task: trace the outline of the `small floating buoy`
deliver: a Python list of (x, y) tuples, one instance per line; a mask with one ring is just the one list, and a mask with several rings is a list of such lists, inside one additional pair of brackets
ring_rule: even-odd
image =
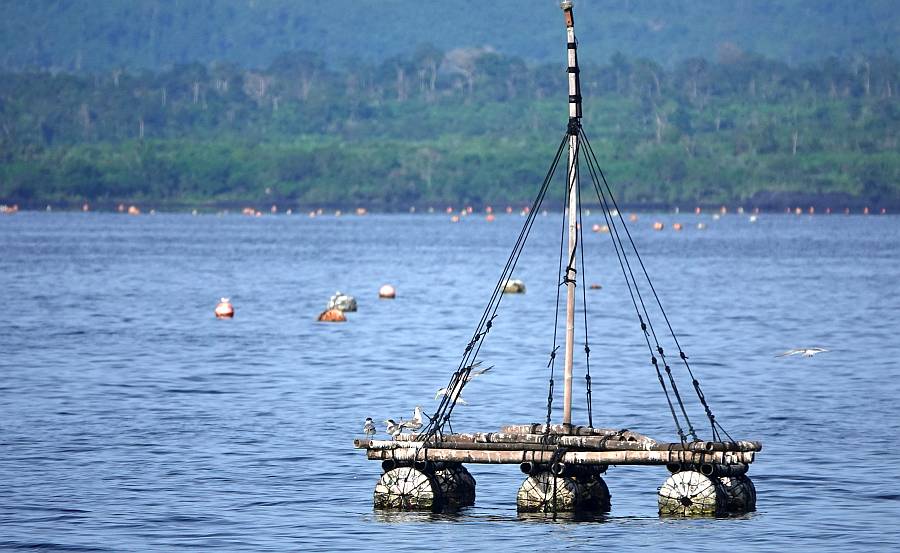
[(273, 204), (270, 209), (270, 211), (272, 214), (276, 214), (278, 212), (278, 208), (277, 205)]
[(487, 206), (485, 209), (486, 213), (490, 214), (493, 213), (493, 209), (492, 206)]
[(513, 212), (513, 208), (511, 206), (507, 206), (505, 211), (506, 211), (507, 214), (511, 214)]
[(699, 215), (701, 212), (702, 211), (700, 207), (698, 206), (699, 207), (695, 207), (695, 214)]
[(629, 217), (629, 221), (631, 222), (635, 222), (639, 219), (638, 218), (637, 214), (630, 214)]
[(346, 322), (346, 317), (343, 312), (337, 309), (327, 309), (319, 315), (317, 320), (320, 322)]
[(508, 280), (504, 286), (503, 293), (508, 294), (518, 294), (525, 293), (526, 289), (525, 285), (523, 281), (518, 279), (512, 279)]
[(234, 309), (231, 303), (229, 298), (223, 297), (216, 306), (214, 312), (216, 318), (221, 319), (229, 318), (233, 318), (234, 314)]
[(752, 215), (749, 217), (749, 221), (750, 223), (754, 223), (758, 220), (757, 215)]
[(720, 209), (720, 213), (723, 215), (727, 214), (727, 207), (723, 205)]
[(125, 209), (125, 205), (120, 203), (117, 207), (117, 211), (121, 213), (124, 212), (125, 212), (126, 207)]
[(453, 213), (453, 208), (448, 206), (446, 209), (446, 213), (449, 214)]
[(593, 283), (588, 287), (593, 290), (598, 290), (602, 289), (602, 285), (598, 283)]
[(326, 309), (330, 310), (335, 309), (344, 312), (353, 312), (357, 311), (357, 303), (354, 297), (344, 294), (337, 290), (334, 295), (329, 300)]
[(739, 214), (743, 214), (744, 212), (744, 208), (741, 206), (740, 205), (737, 209), (737, 213)]
[(869, 207), (864, 207), (863, 214), (865, 215), (869, 215)]
[(88, 212), (90, 209), (90, 207), (88, 203), (86, 201), (82, 206), (82, 211), (84, 212)]
[(378, 294), (380, 299), (394, 299), (396, 296), (396, 292), (394, 287), (389, 284), (384, 284), (379, 290)]
[(362, 216), (367, 214), (367, 209), (363, 207), (358, 207), (360, 208), (356, 208), (356, 215), (358, 216)]
[(851, 212), (850, 208), (845, 208), (844, 210), (844, 214), (847, 215), (849, 215)]
[(288, 208), (285, 213), (287, 214), (285, 215), (292, 215), (293, 212), (291, 208)]
[(133, 205), (132, 205), (128, 207), (127, 213), (130, 215), (138, 215), (141, 213), (139, 208)]
[(810, 206), (808, 209), (808, 213), (809, 215), (813, 215), (815, 213), (815, 209), (814, 206)]
[(701, 222), (697, 224), (697, 229), (699, 230), (703, 230), (707, 228), (707, 226), (706, 224)]
[(606, 225), (594, 224), (592, 227), (592, 231), (598, 233), (608, 233), (609, 229), (608, 225)]
[(881, 215), (885, 215), (887, 212), (886, 208), (881, 208), (880, 213)]
[(795, 215), (801, 215), (803, 211), (800, 207), (796, 207), (794, 211)]
[(451, 223), (457, 223), (460, 221), (460, 217), (457, 215), (453, 215), (450, 220)]
[(486, 221), (488, 222), (492, 222), (495, 220), (495, 216), (493, 214), (489, 213), (486, 217)]
[(659, 231), (663, 230), (664, 226), (662, 222), (656, 221), (658, 222), (654, 222), (653, 226), (653, 230), (658, 231)]
[(673, 229), (676, 231), (681, 231), (683, 227), (681, 223), (674, 223), (673, 225)]
[(826, 214), (829, 214), (830, 215), (832, 211), (830, 207), (829, 207), (827, 208), (826, 209)]

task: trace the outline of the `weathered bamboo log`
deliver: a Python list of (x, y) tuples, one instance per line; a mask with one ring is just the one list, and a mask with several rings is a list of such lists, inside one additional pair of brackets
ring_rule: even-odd
[[(615, 430), (603, 435), (581, 435), (497, 432), (456, 434), (447, 434), (432, 442), (436, 447), (449, 443), (481, 444), (494, 443), (508, 443), (521, 444), (525, 443), (551, 445), (559, 444), (568, 447), (578, 447), (587, 449), (610, 450), (687, 450), (700, 452), (709, 451), (761, 451), (762, 443), (753, 441), (721, 442), (700, 441), (683, 444), (679, 443), (658, 442), (649, 437), (626, 430)], [(397, 442), (414, 442), (421, 441), (422, 436), (415, 434), (401, 434), (396, 437)], [(356, 439), (355, 444), (362, 441)]]
[(692, 442), (687, 444), (692, 451), (762, 451), (762, 444), (757, 441), (750, 441), (742, 440), (734, 442), (716, 442), (706, 441)]
[[(620, 430), (616, 429), (599, 428), (577, 425), (550, 424), (550, 434), (571, 435), (605, 435), (614, 434)], [(509, 425), (501, 427), (501, 433), (514, 434), (543, 434), (546, 428), (546, 424), (536, 423), (527, 424)]]
[(567, 436), (560, 436), (557, 441), (558, 445), (568, 447), (596, 450), (649, 450), (656, 449), (657, 442), (647, 439), (647, 441), (641, 440), (633, 440), (629, 441), (621, 440), (612, 440), (603, 437)]
[(557, 461), (573, 464), (602, 465), (665, 465), (671, 463), (701, 464), (706, 463), (727, 464), (752, 463), (754, 452), (694, 452), (682, 450), (664, 451), (568, 451), (556, 458), (556, 451), (500, 451), (476, 449), (462, 449), (411, 447), (407, 446), (390, 449), (368, 449), (367, 455), (370, 460), (383, 460), (392, 459), (401, 463), (410, 463), (422, 460), (464, 463), (515, 464), (526, 462), (545, 464)]
[(553, 445), (545, 445), (529, 443), (480, 443), (446, 442), (431, 443), (407, 441), (375, 440), (355, 440), (356, 448), (374, 450), (411, 449), (418, 449), (426, 447), (430, 449), (473, 449), (489, 451), (554, 451), (558, 448)]
[(673, 516), (720, 516), (726, 514), (726, 500), (725, 493), (717, 479), (707, 477), (696, 471), (681, 471), (670, 476), (659, 489), (658, 498), (659, 514)]

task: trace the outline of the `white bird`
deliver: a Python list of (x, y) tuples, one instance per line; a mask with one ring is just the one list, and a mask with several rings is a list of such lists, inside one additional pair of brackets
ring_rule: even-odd
[(423, 425), (423, 416), (422, 407), (417, 405), (415, 408), (413, 418), (407, 421), (401, 421), (400, 424), (401, 428), (406, 428), (413, 431), (419, 430)]
[(367, 437), (370, 437), (376, 434), (376, 430), (375, 425), (371, 417), (367, 417), (364, 423), (363, 430)]
[(396, 423), (393, 419), (388, 419), (384, 421), (387, 425), (386, 432), (394, 438), (402, 432), (402, 428), (400, 424)]
[(819, 353), (831, 351), (824, 348), (818, 347), (813, 347), (811, 348), (804, 348), (792, 349), (776, 355), (776, 357), (797, 355), (800, 354), (804, 357), (811, 357)]
[[(477, 362), (469, 367), (469, 374), (463, 379), (458, 380), (455, 386), (452, 399), (457, 403), (464, 405), (468, 404), (460, 395), (464, 385), (477, 377), (486, 373), (491, 370), (493, 366), (478, 370), (470, 370), (475, 367), (479, 366), (481, 362)], [(448, 388), (444, 387), (437, 391), (434, 399), (438, 399), (439, 397), (448, 395)]]

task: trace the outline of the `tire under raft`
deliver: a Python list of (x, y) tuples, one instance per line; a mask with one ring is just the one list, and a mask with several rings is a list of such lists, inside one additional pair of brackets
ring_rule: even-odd
[(659, 489), (658, 496), (659, 514), (665, 516), (698, 517), (721, 516), (727, 514), (727, 501), (725, 491), (716, 477), (710, 477), (694, 470), (686, 470), (673, 473)]
[(607, 485), (601, 476), (606, 470), (606, 465), (580, 467), (576, 468), (557, 463), (551, 467), (534, 466), (530, 463), (523, 463), (520, 468), (529, 475), (520, 487), (517, 496), (517, 511), (525, 513), (594, 512), (609, 512), (611, 505), (611, 496)]
[(476, 480), (462, 464), (450, 463), (434, 465), (430, 463), (418, 463), (414, 466), (396, 466), (392, 463), (385, 463), (384, 472), (375, 487), (374, 494), (374, 505), (376, 509), (410, 511), (427, 511), (436, 512), (446, 508), (458, 508), (474, 505)]

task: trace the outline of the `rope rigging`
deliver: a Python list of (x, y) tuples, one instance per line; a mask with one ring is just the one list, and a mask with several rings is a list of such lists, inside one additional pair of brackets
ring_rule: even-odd
[[(472, 379), (472, 372), (485, 338), (492, 328), (503, 296), (503, 289), (515, 269), (538, 214), (545, 199), (568, 141), (572, 138), (574, 154), (570, 151), (571, 163), (567, 163), (566, 198), (573, 192), (577, 197), (577, 212), (568, 214), (570, 224), (573, 216), (577, 222), (573, 240), (575, 245), (567, 259), (565, 255), (565, 237), (567, 209), (563, 209), (552, 347), (547, 365), (549, 370), (545, 436), (549, 436), (553, 411), (556, 357), (558, 350), (561, 287), (571, 285), (577, 286), (579, 263), (581, 275), (585, 364), (586, 405), (589, 425), (593, 427), (592, 390), (584, 250), (582, 246), (579, 260), (575, 251), (583, 242), (583, 217), (578, 172), (580, 163), (585, 163), (615, 250), (618, 261), (659, 383), (664, 395), (681, 443), (700, 440), (677, 384), (676, 378), (654, 326), (636, 274), (643, 276), (690, 378), (692, 385), (709, 422), (713, 439), (719, 441), (721, 433), (733, 441), (714, 415), (676, 335), (633, 239), (590, 142), (580, 124), (570, 121), (527, 217), (475, 330), (435, 412), (419, 435), (424, 447), (431, 441), (440, 441), (444, 428), (450, 426), (450, 418), (464, 387)], [(637, 264), (631, 262), (632, 251)]]

